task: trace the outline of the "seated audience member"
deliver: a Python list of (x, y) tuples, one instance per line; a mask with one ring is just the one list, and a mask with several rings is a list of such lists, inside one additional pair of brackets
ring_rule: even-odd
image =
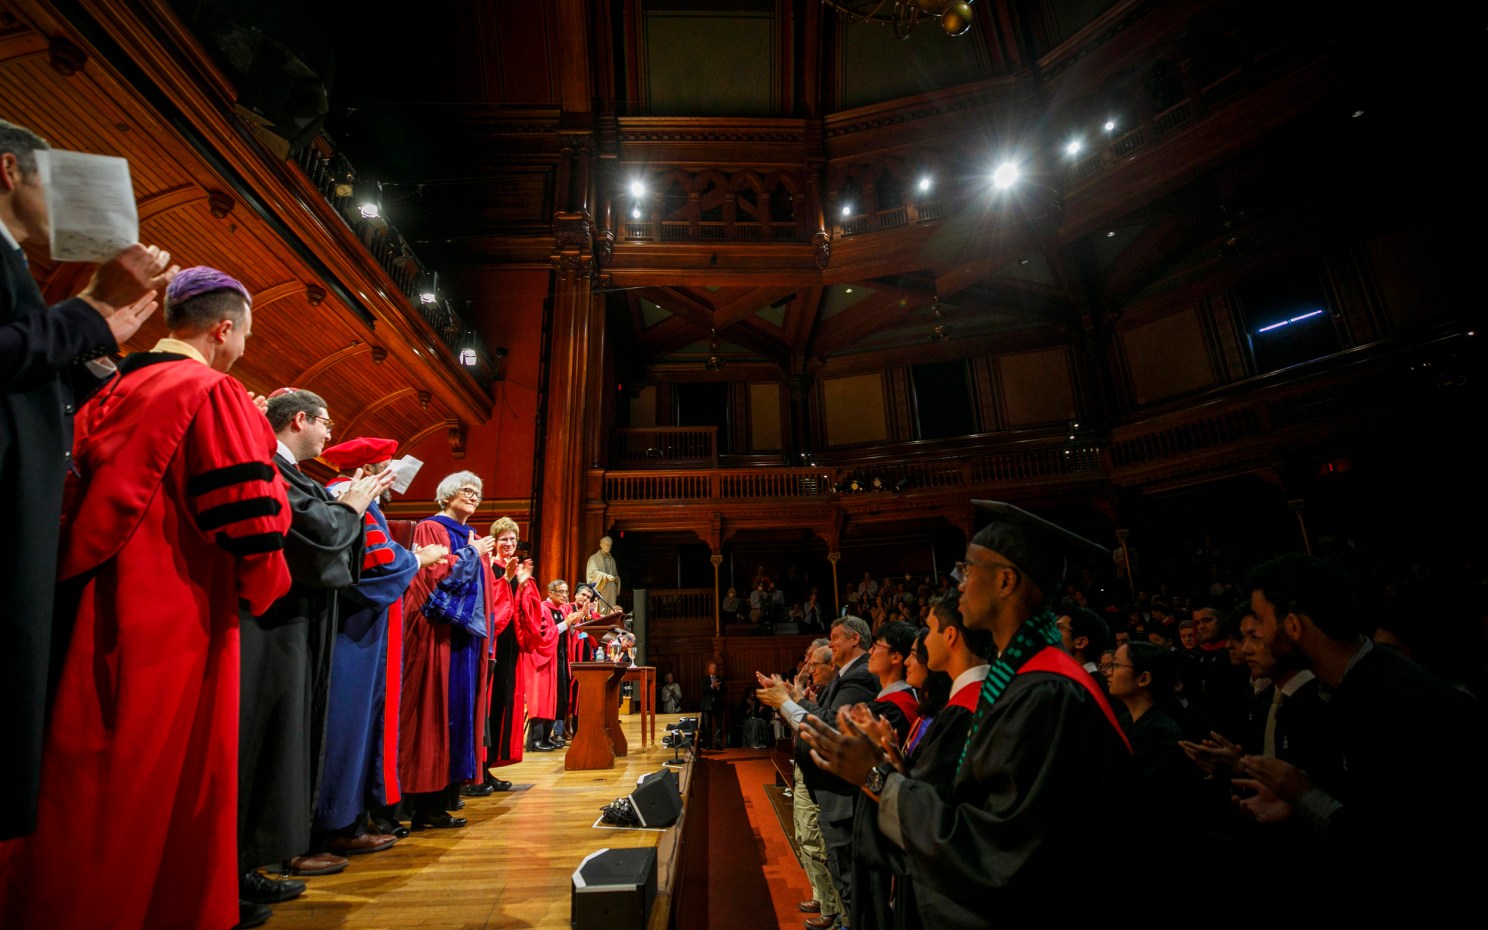
[(729, 587), (720, 605), (721, 621), (726, 624), (736, 622), (741, 608), (741, 603), (735, 587)]
[(1288, 555), (1256, 566), (1247, 582), (1262, 639), (1278, 669), (1307, 669), (1330, 691), (1329, 716), (1339, 744), (1340, 774), (1332, 785), (1282, 759), (1253, 755), (1242, 758), (1240, 787), (1257, 791), (1240, 806), (1258, 821), (1269, 824), (1295, 818), (1324, 845), (1327, 855), (1317, 865), (1332, 875), (1354, 881), (1369, 875), (1389, 876), (1391, 887), (1405, 893), (1464, 888), (1478, 870), (1475, 857), (1462, 853), (1462, 840), (1483, 835), (1484, 806), (1471, 802), (1481, 777), (1483, 714), (1473, 698), (1431, 676), (1412, 661), (1371, 642), (1360, 631), (1360, 610), (1352, 582), (1339, 568), (1312, 556)]
[(760, 749), (769, 747), (774, 739), (769, 720), (775, 715), (774, 709), (760, 703), (758, 699), (753, 693), (748, 693), (741, 708), (742, 732), (742, 744), (744, 748)]
[(1195, 621), (1191, 617), (1178, 623), (1178, 637), (1181, 650), (1185, 653), (1189, 653), (1197, 649), (1198, 643)]

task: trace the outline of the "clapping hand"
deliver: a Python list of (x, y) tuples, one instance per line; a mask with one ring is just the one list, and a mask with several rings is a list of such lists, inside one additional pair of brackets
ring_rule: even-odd
[(357, 469), (347, 489), (342, 495), (340, 501), (353, 509), (359, 514), (363, 514), (374, 500), (390, 487), (396, 478), (396, 473), (390, 469), (384, 471), (376, 475), (364, 475), (362, 469)]
[(755, 694), (759, 701), (777, 710), (791, 697), (790, 691), (778, 675), (766, 676), (757, 671), (756, 677), (759, 687)]
[(97, 267), (88, 285), (79, 296), (95, 308), (107, 322), (117, 342), (122, 345), (158, 307), (157, 298), (180, 269), (170, 263), (171, 254), (153, 246), (133, 244)]
[(1211, 731), (1210, 738), (1199, 742), (1180, 740), (1179, 745), (1190, 759), (1204, 772), (1211, 775), (1218, 774), (1225, 777), (1238, 770), (1243, 751), (1239, 745), (1231, 742), (1219, 733)]
[(449, 554), (449, 548), (443, 545), (431, 544), (423, 546), (415, 545), (413, 551), (418, 561), (420, 569), (424, 569), (436, 563), (444, 561)]
[(866, 732), (856, 724), (849, 708), (839, 710), (838, 721), (839, 729), (835, 729), (818, 718), (809, 715), (801, 723), (801, 734), (811, 748), (812, 758), (820, 768), (838, 776), (852, 785), (862, 785), (873, 768), (889, 759), (876, 736)]

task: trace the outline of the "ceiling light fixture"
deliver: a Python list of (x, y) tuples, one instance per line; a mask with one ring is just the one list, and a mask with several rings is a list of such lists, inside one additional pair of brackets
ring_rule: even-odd
[(719, 342), (717, 336), (716, 329), (710, 329), (710, 355), (704, 365), (705, 369), (709, 371), (718, 371), (725, 367), (727, 363), (719, 354)]
[(1000, 189), (1007, 189), (1017, 182), (1020, 174), (1018, 166), (1011, 162), (1005, 162), (996, 168), (992, 176), (993, 184)]
[(1066, 152), (1071, 155), (1077, 155), (1081, 150), (1083, 144), (1081, 140), (1077, 139), (1069, 142), (1066, 147)]
[(974, 14), (970, 3), (950, 0), (901, 0), (891, 3), (880, 0), (823, 0), (824, 5), (835, 11), (843, 22), (850, 24), (866, 22), (891, 25), (896, 36), (902, 39), (906, 38), (921, 20), (935, 19), (946, 34), (953, 37), (962, 35), (970, 29)]
[(639, 180), (634, 180), (630, 185), (630, 193), (635, 197), (640, 197), (644, 195), (646, 190), (644, 183)]
[(931, 186), (931, 179), (928, 177), (922, 177), (918, 183), (918, 189), (921, 191), (928, 191)]
[(1107, 132), (1115, 131), (1117, 124), (1115, 120), (1109, 120), (1104, 123), (1104, 130)]

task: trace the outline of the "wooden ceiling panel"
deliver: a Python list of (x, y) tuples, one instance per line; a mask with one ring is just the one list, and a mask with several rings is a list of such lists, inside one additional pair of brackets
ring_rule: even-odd
[[(252, 390), (264, 393), (308, 374), (344, 423), (363, 413), (357, 432), (374, 432), (404, 441), (451, 417), (470, 418), (473, 395), (483, 419), (490, 402), (441, 351), (424, 354), (434, 339), (414, 311), (379, 291), (386, 283), (360, 269), (372, 261), (360, 253), (348, 256), (333, 219), (327, 234), (311, 220), (299, 234), (327, 239), (286, 242), (284, 228), (297, 229), (297, 205), (313, 213), (325, 205), (297, 203), (298, 191), (272, 179), (285, 165), (264, 171), (257, 154), (249, 155), (221, 110), (182, 96), (209, 93), (215, 85), (172, 85), (148, 68), (158, 87), (134, 89), (42, 0), (7, 5), (0, 21), (0, 92), (5, 118), (38, 131), (57, 147), (127, 157), (141, 212), (141, 239), (169, 250), (181, 265), (205, 264), (224, 269), (262, 297), (246, 352), (232, 372)], [(53, 263), (32, 243), (33, 271), (53, 299), (77, 292), (92, 271), (87, 265)], [(66, 36), (89, 56), (83, 68), (66, 77), (50, 66), (47, 51), (51, 36)], [(386, 326), (374, 330), (336, 297), (337, 284), (364, 301)], [(166, 330), (158, 312), (124, 348), (131, 352), (150, 347)], [(212, 217), (207, 200), (210, 191), (226, 191), (237, 203), (226, 218)], [(179, 113), (169, 120), (155, 109), (163, 94), (197, 121), (183, 131)], [(197, 152), (200, 144), (215, 146), (214, 155), (238, 173), (225, 178)], [(311, 305), (304, 287), (312, 283), (329, 292), (318, 306)], [(338, 281), (328, 282), (306, 263), (328, 262)], [(245, 195), (268, 205), (267, 217), (244, 205)], [(372, 362), (373, 345), (387, 349), (382, 365)], [(533, 191), (551, 183), (542, 173), (532, 175)], [(370, 410), (374, 402), (396, 390), (396, 399)], [(429, 391), (427, 408), (419, 402), (420, 391)], [(361, 344), (342, 361), (337, 354)], [(204, 129), (202, 118), (220, 122)], [(411, 345), (402, 331), (412, 328)]]

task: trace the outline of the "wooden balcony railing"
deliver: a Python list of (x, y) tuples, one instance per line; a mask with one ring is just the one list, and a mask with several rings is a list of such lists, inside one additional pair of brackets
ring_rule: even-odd
[(611, 441), (611, 464), (617, 468), (640, 469), (709, 468), (717, 466), (717, 427), (694, 427), (626, 428), (613, 430)]
[(647, 591), (647, 623), (659, 620), (672, 621), (690, 619), (705, 619), (711, 624), (715, 618), (714, 603), (714, 592), (712, 588), (681, 589), (652, 589)]

